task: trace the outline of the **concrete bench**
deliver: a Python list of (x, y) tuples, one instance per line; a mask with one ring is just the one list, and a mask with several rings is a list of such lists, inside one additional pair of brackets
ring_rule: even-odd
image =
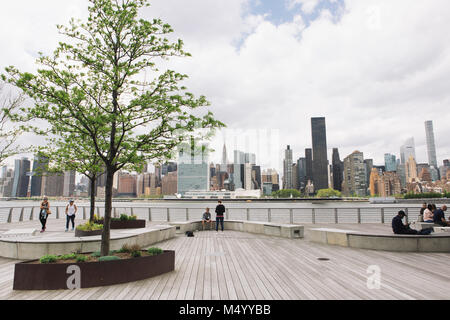
[[(264, 222), (232, 220), (226, 220), (224, 223), (224, 229), (258, 234), (288, 238), (304, 238), (304, 227), (300, 225), (282, 224)], [(169, 224), (176, 227), (176, 232), (179, 234), (183, 234), (187, 231), (202, 231), (202, 224), (201, 220), (192, 220), (194, 221), (173, 222), (169, 222)], [(212, 220), (210, 229), (215, 230), (215, 221)], [(209, 230), (209, 224), (205, 224), (205, 230)]]
[(431, 229), (434, 227), (440, 226), (438, 225), (433, 223), (421, 222), (420, 222), (415, 221), (410, 224), (410, 228), (415, 230), (420, 231), (424, 229)]
[(450, 234), (446, 233), (439, 233), (428, 235), (407, 235), (385, 234), (373, 234), (349, 230), (318, 228), (308, 229), (308, 237), (310, 241), (325, 244), (364, 249), (389, 251), (408, 252), (450, 252)]
[(438, 226), (439, 227), (435, 227), (433, 228), (435, 233), (443, 233), (448, 232), (446, 233), (450, 232), (450, 227), (446, 227)]

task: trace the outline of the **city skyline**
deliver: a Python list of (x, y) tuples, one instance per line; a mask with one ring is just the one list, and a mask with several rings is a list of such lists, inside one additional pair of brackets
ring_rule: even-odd
[[(262, 166), (282, 169), (281, 149), (288, 145), (292, 147), (294, 160), (301, 157), (305, 148), (312, 148), (309, 123), (311, 117), (324, 116), (327, 120), (327, 153), (330, 160), (333, 148), (338, 148), (342, 158), (358, 149), (378, 164), (382, 164), (384, 153), (399, 155), (398, 149), (412, 135), (415, 139), (417, 163), (427, 162), (426, 139), (423, 128), (423, 121), (433, 119), (438, 165), (450, 155), (450, 141), (442, 137), (450, 136), (449, 115), (444, 111), (450, 100), (450, 94), (444, 84), (450, 81), (450, 59), (446, 31), (450, 23), (445, 17), (449, 15), (450, 8), (444, 0), (422, 3), (403, 1), (376, 1), (324, 0), (276, 2), (265, 0), (208, 1), (194, 0), (187, 9), (179, 0), (155, 0), (144, 15), (148, 17), (157, 16), (173, 26), (175, 36), (183, 39), (192, 57), (186, 60), (174, 60), (165, 66), (190, 74), (186, 85), (192, 92), (206, 95), (217, 118), (226, 123), (230, 131), (265, 129), (278, 132), (279, 142), (271, 152), (260, 150), (251, 142), (246, 150), (244, 142), (236, 147), (229, 133), (221, 133), (211, 144), (217, 152), (210, 159), (219, 163), (225, 135), (227, 150), (239, 150), (255, 153), (259, 159), (266, 161), (266, 155), (278, 155)], [(12, 2), (6, 2), (0, 16), (2, 23), (16, 25), (14, 29), (0, 27), (0, 36), (7, 44), (0, 53), (0, 70), (10, 64), (25, 70), (34, 70), (37, 52), (51, 53), (59, 39), (55, 24), (66, 24), (71, 17), (86, 17), (87, 0), (72, 0), (70, 6), (60, 1), (46, 0), (35, 2), (19, 0)], [(23, 143), (41, 144), (42, 140), (27, 134), (19, 140)], [(398, 16), (403, 16), (403, 23), (397, 24)], [(404, 7), (408, 7), (408, 14), (404, 18)], [(398, 43), (399, 33), (403, 42)]]

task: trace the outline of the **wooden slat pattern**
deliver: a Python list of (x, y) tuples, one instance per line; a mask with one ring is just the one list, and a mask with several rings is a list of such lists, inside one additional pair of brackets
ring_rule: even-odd
[[(99, 299), (121, 299), (138, 300), (142, 299), (163, 300), (170, 299), (193, 300), (243, 300), (266, 299), (272, 300), (313, 299), (448, 299), (450, 295), (450, 274), (448, 270), (450, 263), (450, 254), (440, 253), (403, 253), (376, 251), (330, 246), (312, 243), (305, 239), (287, 239), (230, 231), (221, 232), (205, 231), (196, 233), (194, 238), (179, 236), (159, 244), (159, 247), (176, 251), (176, 271), (153, 278), (137, 282), (106, 287), (76, 290), (42, 291), (12, 291), (15, 260), (0, 258), (0, 299), (76, 300)], [(367, 288), (367, 268), (371, 265), (378, 265), (381, 269), (381, 290), (371, 290)], [(380, 231), (387, 231), (386, 227), (374, 225), (370, 229)], [(322, 257), (330, 259), (329, 261), (318, 261)]]

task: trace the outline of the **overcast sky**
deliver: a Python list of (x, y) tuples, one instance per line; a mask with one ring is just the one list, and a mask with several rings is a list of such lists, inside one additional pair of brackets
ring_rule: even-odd
[[(424, 121), (433, 119), (438, 163), (450, 157), (450, 34), (450, 2), (446, 0), (236, 0), (154, 0), (151, 7), (144, 13), (146, 18), (160, 17), (174, 28), (176, 37), (182, 39), (193, 58), (173, 59), (169, 67), (189, 75), (188, 88), (197, 95), (204, 94), (212, 104), (211, 109), (217, 118), (227, 124), (228, 128), (219, 134), (211, 145), (218, 151), (211, 160), (220, 161), (224, 140), (227, 144), (228, 160), (233, 161), (232, 152), (234, 148), (257, 153), (257, 162), (266, 167), (282, 168), (283, 149), (289, 144), (294, 151), (294, 159), (304, 155), (304, 149), (311, 146), (310, 117), (326, 116), (328, 146), (330, 163), (332, 147), (338, 147), (342, 158), (356, 150), (364, 152), (365, 158), (373, 158), (376, 164), (384, 164), (384, 152), (399, 155), (400, 146), (411, 136), (415, 138), (417, 162), (427, 162)], [(58, 40), (55, 24), (66, 24), (70, 17), (86, 17), (88, 0), (17, 0), (3, 1), (0, 13), (0, 69), (12, 64), (23, 70), (34, 70), (34, 61), (38, 51), (50, 54), (55, 48)], [(26, 141), (36, 141), (28, 136)]]

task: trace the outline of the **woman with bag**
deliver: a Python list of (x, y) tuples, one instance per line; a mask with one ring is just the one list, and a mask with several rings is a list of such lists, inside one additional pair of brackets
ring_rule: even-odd
[(44, 196), (44, 198), (40, 206), (40, 211), (39, 218), (42, 225), (42, 228), (41, 233), (45, 231), (46, 229), (46, 223), (48, 215), (51, 214), (50, 207), (50, 205), (48, 201), (48, 197)]

